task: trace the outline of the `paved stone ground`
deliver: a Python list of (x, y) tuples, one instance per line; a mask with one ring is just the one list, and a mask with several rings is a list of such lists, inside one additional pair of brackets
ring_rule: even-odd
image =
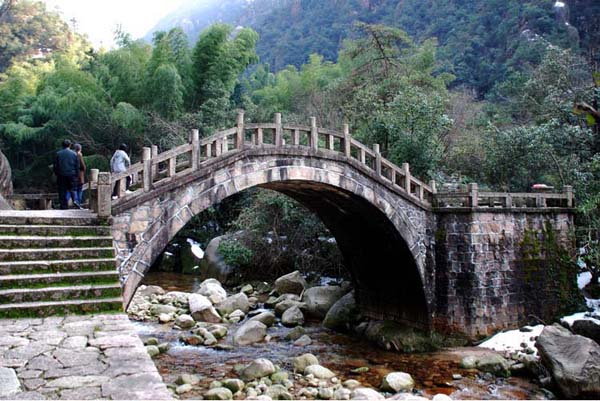
[[(167, 389), (132, 324), (124, 314), (108, 315), (55, 317), (32, 319), (12, 319), (0, 320), (0, 399), (68, 399), (73, 400), (96, 399), (172, 399), (171, 394)], [(15, 379), (21, 384), (19, 389)]]

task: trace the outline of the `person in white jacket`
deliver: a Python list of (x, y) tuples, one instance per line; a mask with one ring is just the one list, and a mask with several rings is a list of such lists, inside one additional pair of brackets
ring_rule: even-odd
[[(125, 172), (129, 168), (131, 164), (130, 159), (127, 153), (129, 147), (125, 144), (121, 144), (118, 150), (116, 150), (111, 159), (110, 163), (111, 169), (111, 173), (115, 174)], [(119, 182), (116, 182), (114, 186), (112, 196), (115, 197), (119, 195), (119, 187), (118, 189)], [(127, 175), (126, 180), (126, 189), (128, 189), (131, 183), (131, 177)]]

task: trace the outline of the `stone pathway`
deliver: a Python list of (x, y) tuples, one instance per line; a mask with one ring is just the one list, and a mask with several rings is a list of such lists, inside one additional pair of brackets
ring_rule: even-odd
[(12, 319), (0, 320), (0, 399), (66, 399), (73, 400), (96, 399), (172, 399), (171, 393), (167, 389), (132, 324), (125, 314), (57, 317), (30, 319)]

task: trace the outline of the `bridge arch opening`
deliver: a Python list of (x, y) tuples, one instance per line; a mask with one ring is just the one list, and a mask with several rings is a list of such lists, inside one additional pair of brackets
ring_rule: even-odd
[(124, 298), (128, 303), (147, 270), (177, 233), (194, 216), (229, 197), (251, 188), (260, 187), (276, 191), (294, 199), (316, 214), (335, 237), (340, 251), (354, 282), (357, 301), (366, 316), (378, 319), (392, 320), (427, 329), (431, 328), (431, 282), (427, 267), (428, 244), (426, 231), (429, 223), (428, 212), (408, 199), (400, 191), (392, 191), (361, 168), (325, 153), (316, 155), (302, 149), (285, 150), (270, 149), (251, 149), (216, 160), (203, 173), (159, 187), (141, 196), (118, 203), (115, 208), (113, 230), (120, 231), (113, 234), (123, 239), (123, 228), (127, 231), (127, 240), (115, 241), (117, 248), (121, 249), (119, 266), (124, 282)]

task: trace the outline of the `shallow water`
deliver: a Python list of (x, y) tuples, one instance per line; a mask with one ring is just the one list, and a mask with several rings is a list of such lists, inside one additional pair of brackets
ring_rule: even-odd
[[(393, 371), (403, 371), (411, 374), (416, 381), (416, 391), (430, 397), (438, 393), (448, 394), (455, 399), (543, 399), (544, 395), (536, 385), (523, 378), (500, 379), (489, 377), (483, 380), (477, 371), (460, 369), (459, 362), (466, 353), (482, 352), (482, 348), (462, 348), (422, 354), (400, 354), (383, 350), (361, 339), (348, 335), (335, 333), (321, 327), (318, 322), (309, 322), (305, 325), (306, 333), (312, 338), (312, 344), (303, 347), (295, 346), (283, 338), (289, 329), (278, 324), (267, 331), (272, 338), (269, 342), (242, 347), (234, 346), (232, 339), (237, 325), (229, 325), (229, 335), (218, 343), (230, 345), (232, 349), (222, 350), (209, 347), (184, 345), (178, 339), (182, 331), (172, 329), (171, 325), (136, 321), (135, 326), (141, 338), (157, 337), (160, 342), (170, 342), (171, 350), (153, 359), (166, 384), (173, 383), (181, 373), (199, 374), (202, 378), (199, 388), (181, 395), (182, 399), (200, 398), (212, 381), (238, 377), (235, 369), (236, 365), (244, 365), (257, 358), (266, 358), (287, 371), (292, 372), (292, 357), (308, 352), (316, 355), (321, 364), (334, 371), (341, 380), (355, 379), (366, 385), (377, 388), (386, 374)], [(164, 273), (152, 273), (144, 283), (160, 285), (167, 291), (194, 291), (199, 285), (200, 281), (192, 276)], [(353, 374), (352, 369), (368, 367), (368, 372)], [(462, 374), (462, 379), (453, 380), (452, 374)], [(301, 389), (297, 382), (292, 394)]]

